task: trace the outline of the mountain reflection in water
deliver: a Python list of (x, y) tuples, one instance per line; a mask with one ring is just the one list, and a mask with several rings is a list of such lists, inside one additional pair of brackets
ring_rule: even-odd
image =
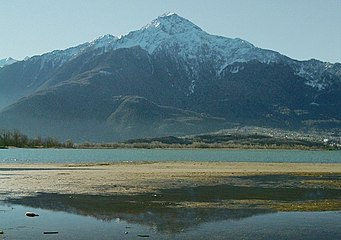
[[(225, 220), (238, 220), (256, 215), (273, 212), (267, 209), (237, 209), (190, 207), (192, 208), (176, 207), (175, 203), (171, 202), (157, 201), (148, 201), (146, 195), (134, 196), (104, 196), (82, 195), (69, 195), (41, 193), (40, 195), (25, 198), (8, 200), (7, 203), (18, 204), (31, 207), (57, 211), (62, 211), (75, 214), (94, 217), (101, 220), (110, 221), (114, 219), (120, 219), (131, 223), (145, 225), (150, 227), (159, 232), (175, 233), (183, 231), (188, 228), (204, 223)], [(136, 200), (140, 197), (140, 201)], [(152, 195), (153, 198), (157, 198)]]
[(200, 224), (225, 220), (238, 220), (257, 215), (270, 213), (275, 211), (263, 206), (230, 204), (230, 201), (239, 200), (246, 200), (251, 202), (255, 200), (292, 201), (298, 201), (332, 199), (339, 199), (341, 195), (341, 191), (337, 189), (296, 188), (275, 187), (277, 188), (265, 187), (253, 187), (222, 185), (215, 186), (202, 186), (189, 188), (167, 189), (160, 190), (156, 193), (145, 193), (133, 195), (112, 195), (108, 196), (88, 195), (76, 195), (41, 193), (35, 196), (31, 196), (18, 199), (7, 199), (8, 203), (56, 211), (61, 211), (84, 216), (90, 216), (101, 220), (110, 221), (114, 219), (120, 219), (133, 224), (139, 224), (151, 227), (159, 232), (170, 233), (177, 233)]

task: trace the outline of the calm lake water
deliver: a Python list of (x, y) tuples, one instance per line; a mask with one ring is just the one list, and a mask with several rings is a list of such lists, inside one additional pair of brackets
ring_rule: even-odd
[(341, 163), (341, 151), (311, 151), (289, 150), (221, 150), (223, 149), (214, 150), (188, 149), (190, 150), (167, 149), (0, 149), (0, 163), (76, 163), (99, 162), (145, 161), (218, 161), (241, 162), (245, 161), (250, 162), (298, 162), (329, 163)]
[[(341, 239), (341, 232), (339, 224), (341, 220), (341, 212), (290, 212), (268, 213), (257, 212), (248, 216), (242, 215), (238, 217), (238, 211), (232, 217), (221, 211), (211, 211), (207, 220), (203, 219), (200, 223), (181, 228), (172, 228), (176, 218), (167, 212), (162, 215), (151, 212), (145, 215), (133, 214), (119, 214), (115, 217), (106, 219), (99, 216), (88, 216), (86, 212), (79, 214), (69, 212), (29, 207), (22, 205), (0, 203), (0, 226), (4, 234), (0, 235), (0, 239), (23, 239), (27, 240), (36, 239), (154, 239), (280, 239), (320, 239)], [(205, 217), (200, 210), (182, 211), (182, 215), (190, 222)], [(24, 215), (27, 210), (39, 213), (40, 217), (29, 218)], [(58, 232), (58, 234), (44, 235), (46, 231)]]

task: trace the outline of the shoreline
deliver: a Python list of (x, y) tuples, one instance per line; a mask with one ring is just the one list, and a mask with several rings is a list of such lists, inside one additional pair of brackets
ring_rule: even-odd
[(155, 147), (151, 146), (141, 146), (143, 147), (135, 146), (129, 146), (107, 147), (97, 146), (91, 147), (87, 147), (83, 146), (79, 147), (44, 147), (40, 146), (34, 147), (18, 147), (12, 146), (0, 147), (0, 150), (17, 149), (34, 149), (38, 150), (47, 149), (64, 149), (66, 150), (71, 149), (78, 150), (78, 149), (82, 150), (106, 149), (120, 150), (123, 149), (137, 149), (154, 150), (152, 149), (160, 150), (164, 150), (162, 149), (169, 150), (270, 150), (303, 151), (341, 151), (341, 147), (334, 147), (326, 146), (320, 147), (290, 146), (271, 146), (253, 145), (255, 146), (246, 145), (230, 146), (226, 145), (222, 146), (218, 146), (208, 145), (203, 147), (183, 146), (180, 147), (176, 146), (163, 145), (165, 146), (159, 146)]

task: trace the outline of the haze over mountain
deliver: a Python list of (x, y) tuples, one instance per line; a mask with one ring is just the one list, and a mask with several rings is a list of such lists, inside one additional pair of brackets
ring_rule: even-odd
[(261, 49), (244, 40), (210, 35), (191, 22), (175, 14), (167, 14), (159, 17), (141, 29), (119, 37), (106, 35), (91, 42), (82, 44), (65, 50), (59, 50), (2, 66), (0, 72), (0, 128), (18, 129), (30, 135), (55, 136), (64, 139), (103, 141), (117, 140), (137, 137), (191, 134), (217, 130), (238, 124), (243, 125), (254, 125), (295, 129), (333, 128), (340, 129), (341, 117), (341, 63), (332, 64), (316, 60), (298, 61), (271, 50)]

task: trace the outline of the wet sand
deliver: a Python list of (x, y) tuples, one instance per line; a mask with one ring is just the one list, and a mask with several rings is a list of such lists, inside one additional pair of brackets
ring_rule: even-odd
[[(294, 175), (311, 176), (310, 180), (295, 182), (300, 187), (328, 187), (336, 189), (341, 189), (341, 184), (340, 180), (325, 181), (314, 177), (331, 174), (341, 175), (341, 164), (303, 163), (255, 163), (243, 162), (241, 163), (219, 162), (140, 162), (138, 163), (113, 163), (91, 164), (0, 164), (0, 199), (28, 196), (41, 192), (48, 193), (71, 194), (107, 195), (118, 194), (136, 194), (148, 192), (154, 192), (160, 189), (172, 189), (184, 187), (207, 186), (226, 184), (237, 186), (249, 186), (254, 184), (247, 179), (243, 180), (237, 176), (279, 175), (283, 174)], [(292, 187), (293, 182), (287, 181), (276, 182), (276, 186), (271, 187)]]

